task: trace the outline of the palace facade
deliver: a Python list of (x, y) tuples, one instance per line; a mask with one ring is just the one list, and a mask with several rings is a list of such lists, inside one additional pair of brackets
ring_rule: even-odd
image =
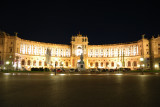
[[(67, 69), (68, 68), (77, 68), (77, 65), (80, 60), (80, 56), (83, 52), (83, 58), (86, 70), (87, 69), (95, 68), (114, 69), (123, 67), (125, 68), (129, 68), (133, 70), (136, 69), (140, 68), (149, 69), (160, 69), (160, 36), (149, 39), (144, 38), (144, 35), (142, 35), (142, 39), (134, 42), (128, 43), (109, 44), (101, 45), (89, 45), (88, 38), (87, 36), (84, 36), (80, 34), (71, 37), (71, 45), (59, 44), (47, 43), (35, 41), (21, 39), (16, 35), (12, 36), (6, 33), (1, 31), (0, 34), (0, 69), (25, 69), (29, 70), (34, 67), (43, 68), (55, 67), (60, 68), (62, 67)], [(46, 63), (46, 53), (47, 49), (51, 49), (51, 56), (50, 65)]]

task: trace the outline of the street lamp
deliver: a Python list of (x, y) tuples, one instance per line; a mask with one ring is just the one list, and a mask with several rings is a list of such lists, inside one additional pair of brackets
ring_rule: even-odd
[(6, 64), (9, 65), (9, 61), (6, 61)]
[(159, 65), (155, 64), (155, 68), (157, 71), (158, 66)]
[(144, 62), (144, 58), (140, 58), (141, 63), (143, 60)]

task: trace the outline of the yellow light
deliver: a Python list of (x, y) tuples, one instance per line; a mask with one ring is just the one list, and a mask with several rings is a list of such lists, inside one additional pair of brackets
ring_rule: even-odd
[(137, 65), (137, 67), (140, 67), (140, 65)]
[(143, 64), (142, 66), (144, 67), (146, 65)]
[(140, 61), (144, 61), (144, 58), (140, 58)]
[(9, 61), (6, 61), (7, 66), (9, 63)]
[(65, 74), (59, 74), (62, 75), (67, 75)]
[(122, 74), (114, 74), (117, 75), (124, 75)]
[(159, 67), (157, 66), (159, 65), (155, 64), (155, 68)]

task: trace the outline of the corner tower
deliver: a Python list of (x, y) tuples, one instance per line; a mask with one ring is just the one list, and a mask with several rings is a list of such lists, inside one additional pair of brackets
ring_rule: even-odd
[(84, 62), (86, 67), (87, 65), (87, 61), (88, 53), (87, 55), (88, 51), (88, 37), (80, 34), (81, 33), (77, 34), (76, 36), (72, 36), (71, 41), (71, 67), (73, 68), (77, 68), (77, 64), (80, 60), (80, 55), (83, 54), (83, 56)]

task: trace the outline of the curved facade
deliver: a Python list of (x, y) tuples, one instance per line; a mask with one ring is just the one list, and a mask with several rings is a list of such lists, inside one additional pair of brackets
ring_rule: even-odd
[[(127, 43), (112, 44), (98, 45), (89, 45), (88, 38), (87, 36), (84, 36), (80, 34), (71, 37), (71, 45), (60, 44), (56, 44), (40, 42), (27, 40), (22, 39), (16, 36), (12, 36), (4, 32), (0, 32), (0, 63), (1, 69), (25, 69), (29, 70), (33, 67), (39, 67), (48, 68), (55, 67), (55, 63), (57, 68), (77, 68), (77, 64), (80, 60), (80, 56), (83, 52), (83, 58), (86, 70), (87, 69), (93, 68), (97, 68), (114, 69), (123, 67), (126, 68), (137, 69), (141, 67), (145, 69), (159, 69), (160, 67), (160, 37), (155, 38), (153, 37), (149, 40), (144, 38), (142, 35), (142, 39), (135, 42)], [(51, 53), (50, 54), (50, 60), (48, 65), (48, 60), (46, 63), (46, 57), (47, 49), (49, 49)]]

